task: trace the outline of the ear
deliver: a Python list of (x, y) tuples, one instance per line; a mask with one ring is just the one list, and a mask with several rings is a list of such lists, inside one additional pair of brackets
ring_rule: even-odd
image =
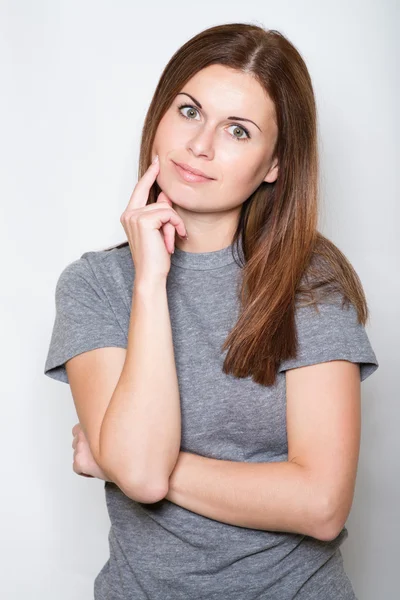
[(271, 182), (269, 183), (275, 182), (278, 176), (279, 167), (277, 161), (278, 160), (274, 161), (263, 181), (266, 182)]

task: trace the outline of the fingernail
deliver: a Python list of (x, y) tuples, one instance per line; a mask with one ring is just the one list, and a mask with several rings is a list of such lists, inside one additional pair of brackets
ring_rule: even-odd
[(159, 158), (158, 155), (156, 155), (152, 162), (152, 164), (153, 164), (157, 163)]

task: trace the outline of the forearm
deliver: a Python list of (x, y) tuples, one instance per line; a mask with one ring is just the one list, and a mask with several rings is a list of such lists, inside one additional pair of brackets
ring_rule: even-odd
[(158, 283), (144, 284), (135, 282), (133, 291), (132, 306), (129, 326), (126, 359), (121, 375), (103, 419), (100, 435), (100, 449), (101, 463), (112, 477), (134, 489), (168, 489), (168, 480), (179, 454), (181, 438), (181, 423), (180, 400), (166, 287), (166, 280)]
[(320, 538), (326, 530), (326, 523), (322, 516), (322, 503), (316, 482), (310, 475), (309, 471), (300, 465), (290, 462), (255, 463), (237, 462), (212, 459), (182, 451), (169, 481), (169, 491), (165, 498), (186, 509), (218, 521), (242, 527), (265, 530), (298, 533)]

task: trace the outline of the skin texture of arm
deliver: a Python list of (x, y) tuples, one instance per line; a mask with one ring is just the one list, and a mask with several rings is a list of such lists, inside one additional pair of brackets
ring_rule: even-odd
[(165, 494), (168, 488), (168, 480), (179, 455), (181, 436), (180, 400), (173, 346), (171, 326), (167, 297), (166, 279), (155, 282), (134, 284), (132, 306), (128, 336), (128, 347), (124, 367), (103, 419), (100, 434), (100, 463), (109, 474), (118, 472), (126, 490), (142, 501), (154, 498), (154, 502)]
[(165, 498), (176, 504), (189, 510), (215, 520), (237, 526), (263, 530), (299, 533), (326, 540), (331, 534), (320, 499), (320, 494), (314, 479), (308, 469), (297, 464), (288, 462), (264, 463), (247, 463), (213, 459), (181, 451), (176, 467), (171, 475), (169, 489)]

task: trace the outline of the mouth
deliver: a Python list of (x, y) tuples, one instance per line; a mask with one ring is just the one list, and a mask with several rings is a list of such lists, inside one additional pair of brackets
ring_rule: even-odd
[(177, 163), (174, 161), (172, 161), (177, 171), (185, 181), (194, 183), (195, 182), (204, 182), (211, 181), (214, 179), (207, 176), (202, 172), (196, 169), (190, 167), (184, 163)]

